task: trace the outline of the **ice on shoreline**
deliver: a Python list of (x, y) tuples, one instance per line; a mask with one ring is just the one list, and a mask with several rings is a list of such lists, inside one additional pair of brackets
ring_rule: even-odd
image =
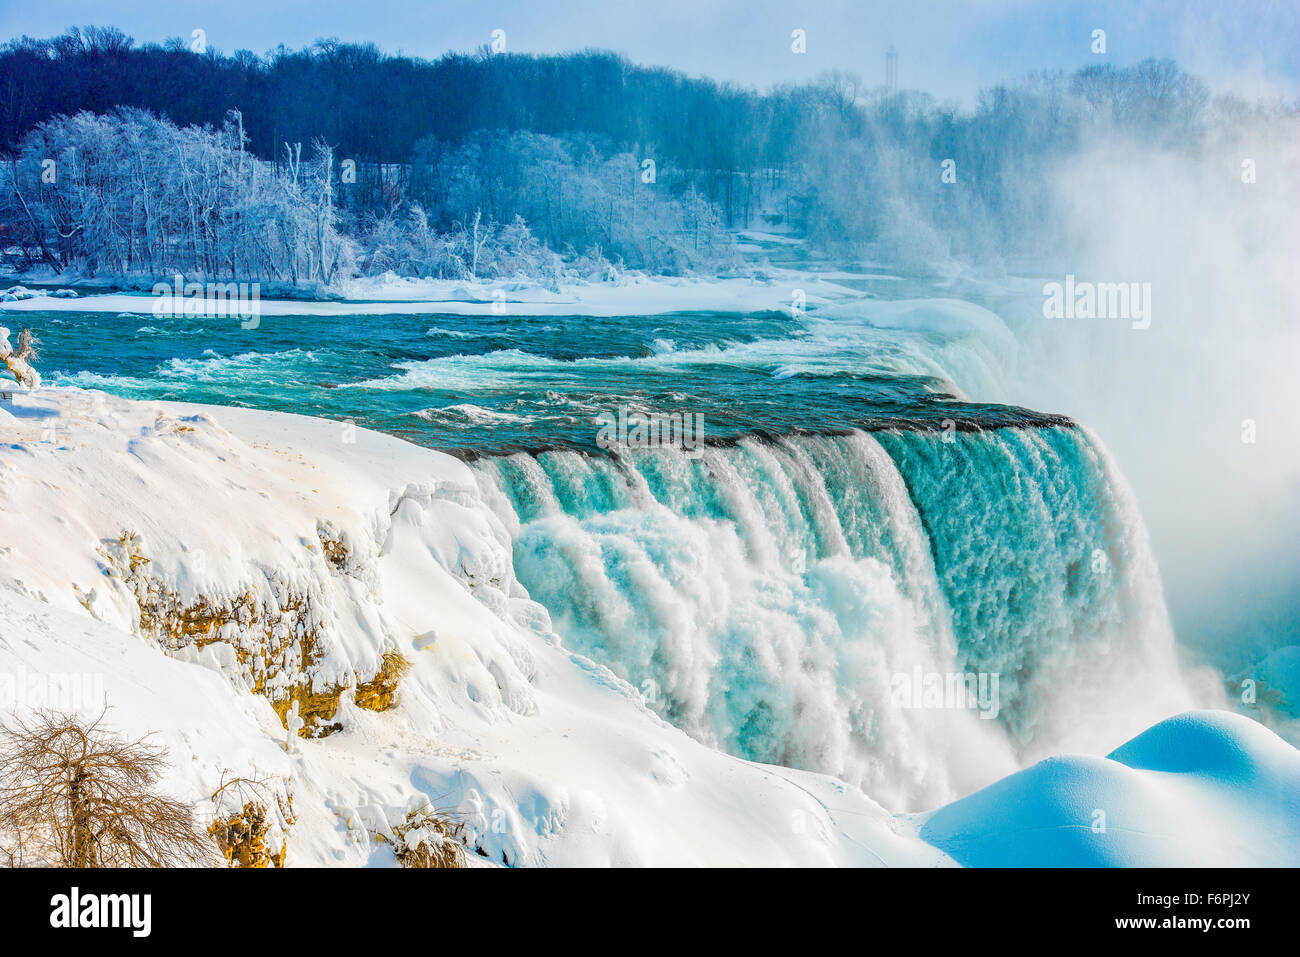
[[(854, 299), (862, 294), (836, 281), (849, 274), (836, 274), (834, 280), (809, 274), (779, 271), (765, 278), (680, 278), (629, 276), (621, 283), (565, 284), (554, 291), (540, 284), (499, 281), (468, 283), (464, 281), (386, 277), (350, 281), (342, 298), (321, 300), (259, 298), (257, 307), (261, 316), (434, 314), (542, 316), (555, 315), (610, 316), (686, 312), (752, 313), (765, 311), (788, 312), (819, 303)], [(69, 297), (59, 296), (68, 289), (45, 294), (34, 294), (0, 304), (0, 313), (27, 311), (72, 311), (152, 315), (161, 300), (151, 294), (113, 292)]]

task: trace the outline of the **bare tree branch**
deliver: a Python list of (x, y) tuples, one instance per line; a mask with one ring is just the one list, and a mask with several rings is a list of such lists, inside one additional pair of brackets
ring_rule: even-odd
[(88, 724), (76, 716), (41, 710), (26, 718), (14, 718), (0, 726), (0, 851), (12, 866), (107, 867), (158, 867), (212, 864), (215, 849), (195, 823), (191, 806), (156, 793), (155, 786), (167, 770), (166, 751), (143, 738), (130, 742), (103, 727), (104, 712)]

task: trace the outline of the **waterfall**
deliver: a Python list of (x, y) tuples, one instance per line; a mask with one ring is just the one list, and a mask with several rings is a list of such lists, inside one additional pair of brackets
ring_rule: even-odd
[[(515, 573), (532, 598), (546, 606), (565, 645), (601, 661), (641, 690), (660, 715), (707, 744), (749, 759), (830, 773), (851, 781), (896, 810), (920, 808), (969, 792), (1063, 742), (1101, 748), (1115, 735), (1183, 703), (1158, 575), (1131, 494), (1095, 438), (1075, 426), (957, 432), (906, 431), (750, 438), (688, 454), (676, 449), (638, 450), (605, 457), (560, 450), (481, 459), (474, 466), (483, 492), (513, 534)], [(997, 692), (992, 707), (908, 695), (907, 690), (983, 674)], [(1101, 717), (1094, 742), (1079, 740), (1083, 713)]]

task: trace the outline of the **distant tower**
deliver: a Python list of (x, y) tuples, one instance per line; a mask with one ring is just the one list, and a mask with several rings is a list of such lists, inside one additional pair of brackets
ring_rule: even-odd
[(891, 98), (896, 95), (898, 82), (898, 51), (892, 44), (886, 52), (885, 63), (885, 79), (886, 95)]

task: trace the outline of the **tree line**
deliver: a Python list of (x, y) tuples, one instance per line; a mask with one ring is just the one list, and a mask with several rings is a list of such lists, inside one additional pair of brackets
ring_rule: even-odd
[(622, 266), (660, 273), (731, 270), (738, 264), (728, 231), (758, 227), (786, 230), (838, 255), (881, 258), (918, 269), (945, 256), (990, 263), (1021, 253), (1059, 250), (1068, 242), (1055, 219), (1052, 168), (1091, 142), (1132, 140), (1189, 155), (1262, 127), (1274, 138), (1295, 134), (1296, 104), (1213, 97), (1201, 82), (1166, 59), (1038, 73), (979, 92), (972, 110), (937, 101), (921, 91), (890, 92), (843, 71), (761, 93), (591, 51), (549, 56), (456, 52), (434, 60), (384, 54), (375, 47), (323, 40), (302, 51), (195, 53), (181, 40), (139, 46), (116, 29), (86, 28), (43, 41), (24, 37), (0, 48), (0, 231), (21, 259), (109, 274), (187, 273), (327, 285), (346, 274), (383, 272), (468, 279), (521, 275), (557, 280), (576, 264), (582, 277), (601, 277)]
[[(276, 161), (286, 144), (323, 141), (361, 165), (409, 163), (418, 142), (428, 137), (456, 146), (481, 129), (591, 138), (607, 148), (669, 158), (673, 165), (718, 175), (782, 165), (788, 157), (789, 137), (801, 107), (797, 94), (768, 96), (665, 69), (634, 66), (621, 56), (594, 50), (554, 56), (455, 52), (435, 60), (389, 55), (374, 47), (325, 39), (302, 51), (280, 48), (260, 56), (244, 50), (225, 56), (212, 47), (195, 54), (182, 39), (140, 46), (115, 28), (87, 27), (45, 40), (23, 37), (0, 47), (0, 143), (11, 149), (38, 124), (57, 114), (102, 113), (123, 105), (149, 110), (179, 125), (220, 125), (231, 109), (242, 113), (250, 152)], [(724, 215), (735, 215), (735, 201)]]

